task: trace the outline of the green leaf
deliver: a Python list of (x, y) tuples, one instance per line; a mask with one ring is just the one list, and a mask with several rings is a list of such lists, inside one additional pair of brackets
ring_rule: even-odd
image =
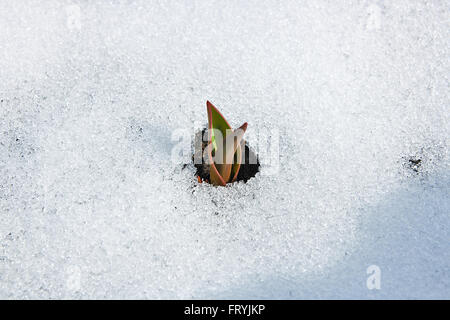
[[(222, 161), (216, 161), (219, 163), (211, 163), (210, 175), (211, 183), (214, 185), (226, 185), (226, 183), (235, 181), (237, 177), (241, 162), (242, 155), (241, 144), (248, 123), (245, 123), (239, 128), (233, 131), (232, 132), (231, 127), (229, 124), (219, 111), (207, 100), (207, 106), (209, 126), (209, 141), (211, 142), (208, 146), (208, 151), (210, 159), (212, 159), (212, 153), (215, 152), (215, 159), (219, 159)], [(223, 141), (216, 141), (215, 130), (219, 130), (223, 137)]]
[(225, 138), (227, 133), (227, 129), (231, 131), (231, 127), (227, 121), (217, 109), (214, 105), (208, 101), (207, 101), (208, 123), (209, 123), (210, 139), (209, 139), (213, 144), (213, 150), (214, 152), (217, 148), (217, 144), (215, 140), (214, 131), (214, 130), (218, 130), (222, 133), (222, 137)]

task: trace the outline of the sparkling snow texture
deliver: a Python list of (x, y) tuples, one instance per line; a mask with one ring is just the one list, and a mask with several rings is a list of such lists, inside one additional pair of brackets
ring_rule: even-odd
[[(0, 298), (450, 298), (450, 178), (449, 143), (450, 7), (448, 1), (170, 1), (0, 1)], [(173, 131), (207, 123), (205, 100), (210, 99), (235, 127), (248, 120), (249, 133), (279, 131), (279, 170), (275, 173), (264, 166), (256, 178), (223, 189), (196, 183), (193, 165), (185, 167), (171, 161), (172, 148), (178, 143), (172, 136)], [(368, 290), (366, 269), (373, 264), (381, 270), (380, 289)]]

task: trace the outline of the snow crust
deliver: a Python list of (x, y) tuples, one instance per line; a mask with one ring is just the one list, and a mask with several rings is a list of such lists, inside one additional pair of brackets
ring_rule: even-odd
[[(0, 1), (0, 299), (203, 298), (450, 298), (450, 206), (449, 115), (450, 33), (448, 1), (178, 1), (15, 1)], [(254, 179), (225, 188), (197, 184), (192, 164), (185, 167), (170, 160), (176, 141), (171, 134), (180, 128), (193, 131), (207, 122), (205, 100), (210, 99), (235, 127), (247, 121), (249, 138), (260, 134), (279, 142), (279, 170), (266, 165)], [(366, 269), (375, 264), (381, 271), (380, 289), (368, 290)]]

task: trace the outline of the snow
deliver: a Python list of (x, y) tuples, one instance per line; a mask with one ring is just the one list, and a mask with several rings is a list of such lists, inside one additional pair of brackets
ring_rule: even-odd
[[(450, 47), (449, 4), (445, 1), (178, 1), (105, 1), (0, 1), (0, 299), (203, 298), (450, 298), (450, 226), (449, 95)], [(264, 167), (255, 178), (223, 189), (196, 183), (192, 164), (185, 168), (170, 159), (177, 143), (172, 134), (181, 128), (192, 133), (207, 122), (205, 100), (210, 99), (235, 127), (247, 121), (249, 141), (259, 135), (271, 140), (280, 156), (259, 150)], [(381, 271), (380, 289), (367, 289), (367, 267), (374, 265)], [(411, 166), (410, 160), (421, 160), (416, 172)]]

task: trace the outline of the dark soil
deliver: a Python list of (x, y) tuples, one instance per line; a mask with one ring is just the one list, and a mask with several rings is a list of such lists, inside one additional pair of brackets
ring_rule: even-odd
[[(254, 177), (258, 173), (260, 168), (260, 164), (259, 160), (257, 156), (245, 140), (245, 161), (241, 164), (236, 181), (237, 182), (242, 181), (247, 182), (250, 178)], [(196, 164), (193, 159), (196, 158), (200, 159), (203, 152), (207, 145), (207, 141), (202, 141), (202, 136), (206, 133), (206, 128), (201, 131), (197, 132), (195, 136), (194, 153), (192, 160), (196, 169), (195, 175), (200, 177), (204, 181), (210, 181), (210, 173), (209, 175), (210, 167), (208, 164), (201, 162), (203, 163)], [(250, 163), (250, 159), (256, 159), (256, 163), (252, 164)], [(199, 148), (195, 149), (195, 146), (200, 145), (201, 140), (201, 152)]]
[(409, 164), (409, 168), (413, 170), (413, 171), (417, 173), (419, 172), (421, 168), (422, 160), (420, 159), (414, 158), (410, 158), (408, 162)]

